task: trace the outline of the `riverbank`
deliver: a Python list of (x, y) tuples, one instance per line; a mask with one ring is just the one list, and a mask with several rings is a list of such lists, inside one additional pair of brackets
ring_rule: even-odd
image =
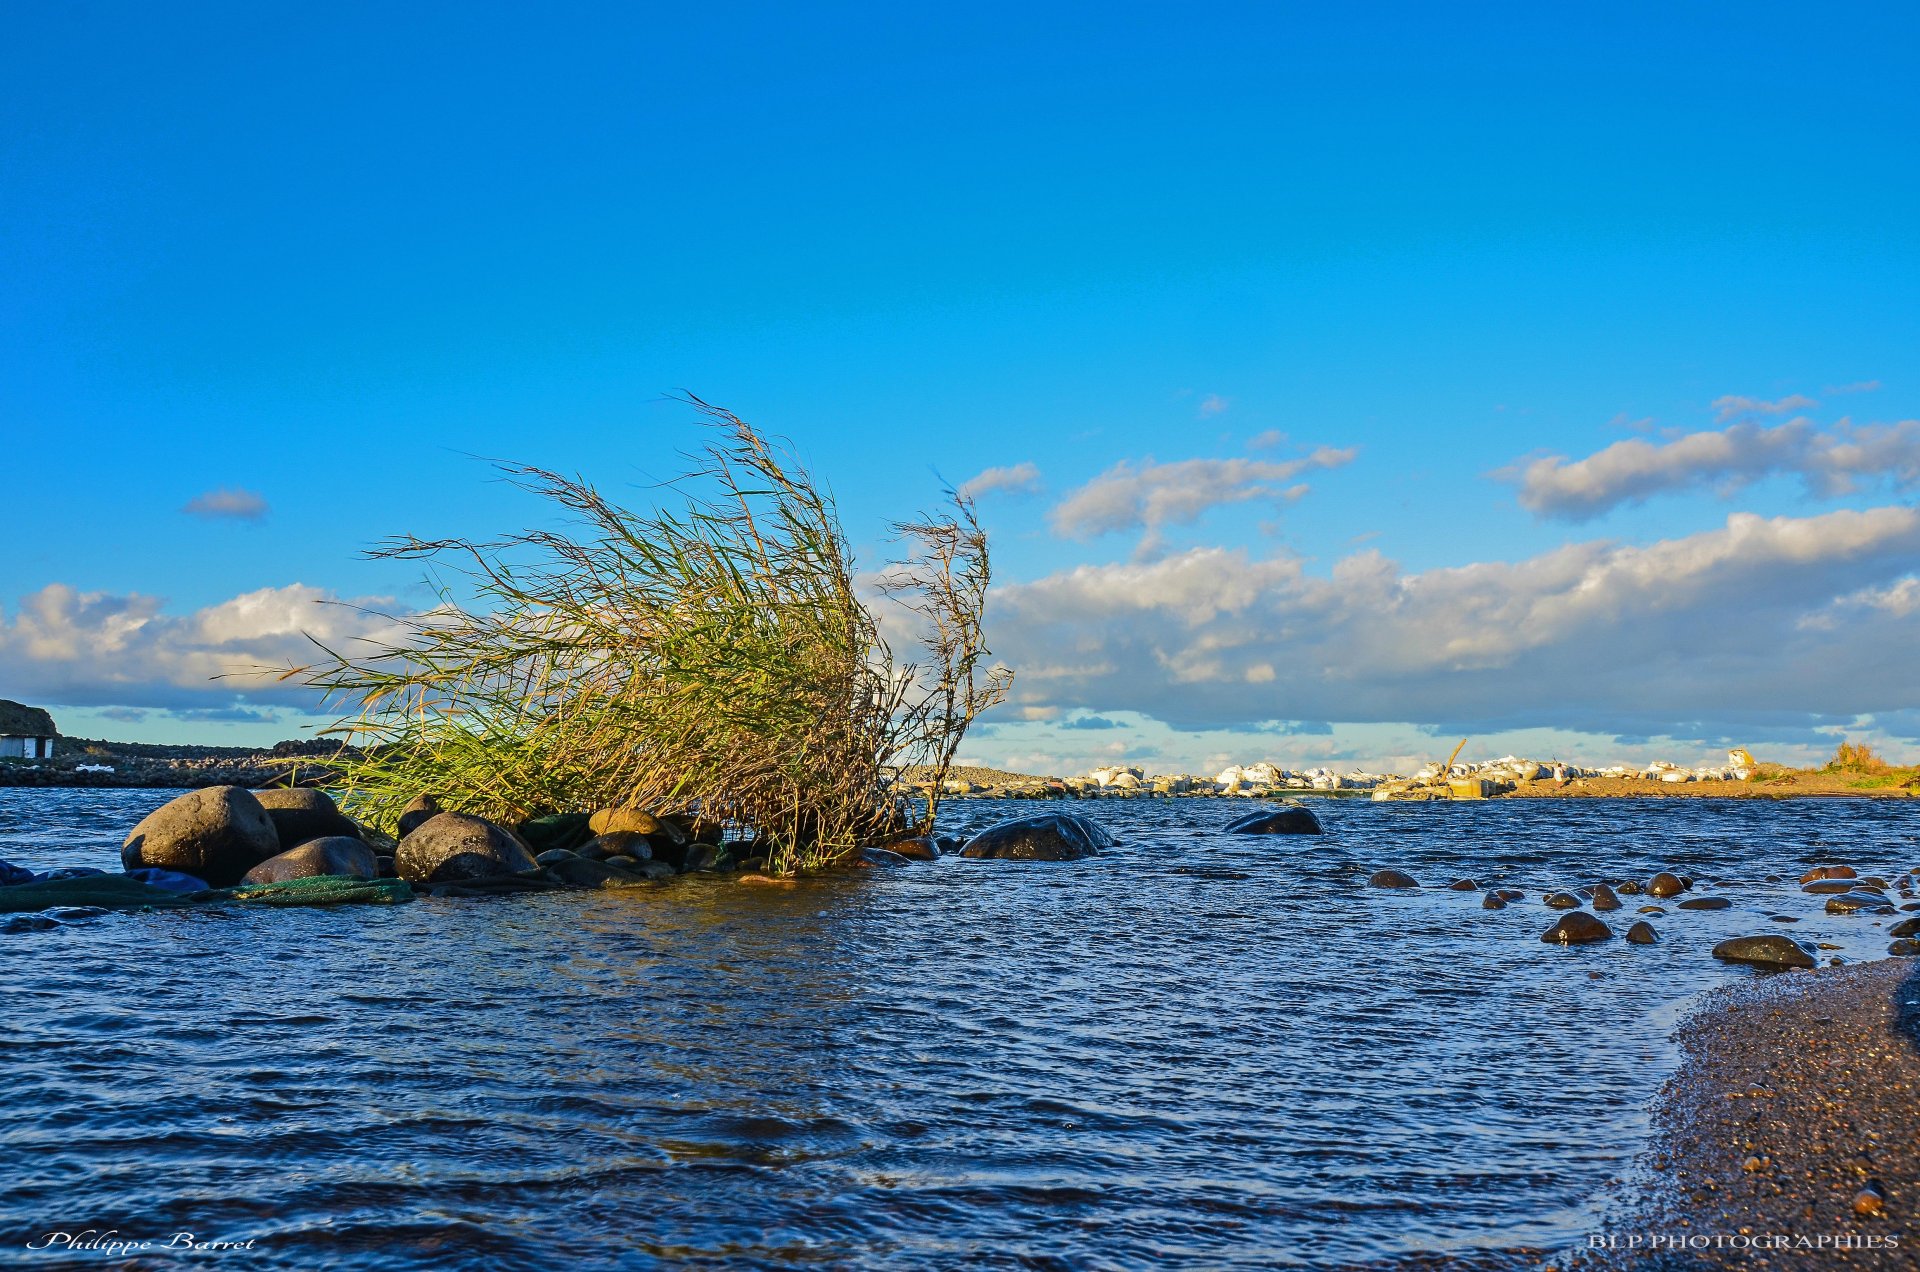
[(1770, 1272), (1836, 1268), (1909, 1268), (1920, 1248), (1920, 962), (1896, 958), (1799, 973), (1764, 975), (1711, 991), (1678, 1032), (1683, 1064), (1657, 1100), (1645, 1178), (1624, 1215), (1592, 1238), (1612, 1246), (1576, 1257), (1570, 1266), (1591, 1269), (1739, 1268)]

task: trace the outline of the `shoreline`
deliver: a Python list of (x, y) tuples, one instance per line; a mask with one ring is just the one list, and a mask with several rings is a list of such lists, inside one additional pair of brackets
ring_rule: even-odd
[(1653, 1103), (1653, 1127), (1626, 1199), (1566, 1262), (1566, 1268), (1609, 1270), (1725, 1267), (1780, 1272), (1841, 1267), (1875, 1269), (1912, 1267), (1920, 1244), (1920, 1004), (1920, 960), (1894, 957), (1803, 972), (1762, 974), (1708, 991), (1675, 1031), (1682, 1062)]

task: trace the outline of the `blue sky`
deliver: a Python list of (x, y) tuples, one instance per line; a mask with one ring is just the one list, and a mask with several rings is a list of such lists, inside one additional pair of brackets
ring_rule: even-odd
[[(492, 533), (532, 516), (472, 458), (497, 455), (582, 471), (611, 488), (670, 470), (693, 425), (664, 395), (688, 388), (788, 437), (832, 485), (868, 559), (887, 520), (992, 467), (1037, 475), (981, 495), (1007, 594), (993, 639), (1023, 675), (1016, 698), (967, 748), (976, 758), (1061, 770), (1129, 753), (1163, 768), (1234, 758), (1372, 764), (1427, 751), (1441, 730), (1594, 758), (1703, 757), (1731, 739), (1806, 758), (1845, 731), (1920, 750), (1920, 700), (1893, 668), (1915, 634), (1912, 420), (1920, 413), (1920, 152), (1910, 59), (1920, 19), (1900, 6), (1307, 6), (723, 6), (175, 6), (9, 4), (0, 64), (0, 428), (14, 536), (0, 562), (0, 695), (55, 705), (67, 732), (255, 742), (312, 726), (295, 701), (206, 676), (311, 624), (315, 596), (409, 598), (409, 578), (356, 555), (386, 533)], [(1633, 683), (1582, 670), (1624, 656), (1645, 674)], [(1762, 526), (1719, 552), (1733, 516)]]

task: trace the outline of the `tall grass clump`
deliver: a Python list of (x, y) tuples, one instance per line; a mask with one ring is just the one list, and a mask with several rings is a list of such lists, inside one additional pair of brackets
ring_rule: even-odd
[(1887, 770), (1888, 764), (1866, 742), (1856, 743), (1844, 740), (1838, 746), (1835, 754), (1826, 767), (1830, 770), (1848, 772), (1880, 773)]
[[(535, 815), (615, 806), (721, 821), (755, 837), (774, 870), (791, 872), (932, 824), (942, 780), (972, 719), (1005, 696), (1012, 673), (989, 663), (980, 622), (991, 577), (986, 539), (969, 500), (953, 491), (946, 511), (895, 524), (905, 554), (863, 588), (830, 495), (793, 459), (736, 416), (690, 397), (712, 434), (682, 475), (657, 488), (655, 506), (641, 511), (616, 504), (585, 479), (532, 467), (501, 465), (503, 477), (558, 509), (562, 528), (529, 530), (492, 540), (395, 538), (373, 550), (373, 558), (427, 562), (442, 602), (428, 612), (393, 619), (398, 635), (288, 671), (351, 711), (327, 731), (355, 745), (339, 759), (342, 798), (363, 819), (390, 828), (410, 799), (432, 793), (444, 807), (511, 823)], [(901, 767), (932, 765), (935, 783), (923, 809), (911, 809), (890, 784)], [(885, 637), (875, 609), (895, 608), (919, 652), (903, 663)]]

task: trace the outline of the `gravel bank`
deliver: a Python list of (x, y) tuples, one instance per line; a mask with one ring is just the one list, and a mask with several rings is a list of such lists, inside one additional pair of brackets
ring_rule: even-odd
[[(1677, 1034), (1684, 1061), (1656, 1103), (1644, 1185), (1602, 1234), (1615, 1250), (1587, 1252), (1569, 1262), (1577, 1268), (1910, 1269), (1920, 1265), (1920, 961), (1899, 959), (1786, 974), (1765, 974), (1712, 992)], [(1666, 1242), (1664, 1250), (1645, 1249), (1654, 1237)]]

